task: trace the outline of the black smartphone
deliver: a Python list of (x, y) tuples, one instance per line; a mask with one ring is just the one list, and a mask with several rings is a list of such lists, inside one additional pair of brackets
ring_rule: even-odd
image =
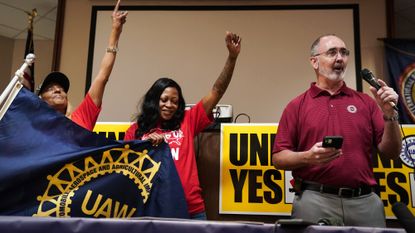
[(340, 149), (342, 146), (343, 141), (343, 137), (341, 136), (326, 136), (323, 138), (323, 142), (322, 146), (326, 148), (329, 147), (333, 147), (337, 149)]

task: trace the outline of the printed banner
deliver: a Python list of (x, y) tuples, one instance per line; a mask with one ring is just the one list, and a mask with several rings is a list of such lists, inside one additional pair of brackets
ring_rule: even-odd
[(398, 104), (400, 122), (406, 124), (411, 124), (415, 123), (415, 99), (414, 95), (415, 81), (415, 40), (403, 39), (384, 39), (385, 51), (385, 57), (387, 65), (390, 82), (390, 86), (399, 94), (400, 98)]
[(125, 133), (129, 127), (132, 123), (130, 122), (97, 122), (93, 130), (95, 132), (98, 134), (103, 136), (109, 139), (116, 140), (123, 140), (125, 135)]
[(5, 104), (0, 110), (0, 215), (68, 217), (124, 218), (145, 216), (187, 218), (188, 214), (183, 190), (168, 145), (164, 143), (157, 147), (152, 147), (150, 142), (137, 140), (125, 142), (116, 141), (86, 130), (51, 108), (43, 101), (17, 83)]
[[(219, 210), (221, 214), (245, 214), (254, 215), (258, 214), (269, 215), (290, 215), (293, 197), (293, 193), (289, 192), (291, 176), (291, 172), (275, 169), (272, 165), (272, 148), (278, 124), (221, 124), (221, 156), (219, 204)], [(395, 218), (391, 208), (392, 204), (398, 201), (406, 203), (415, 215), (415, 193), (414, 170), (415, 148), (415, 125), (404, 125), (403, 128), (406, 136), (403, 142), (403, 147), (400, 159), (393, 160), (382, 160), (378, 155), (373, 162), (375, 177), (379, 185), (380, 196), (385, 206), (385, 211), (387, 218)]]

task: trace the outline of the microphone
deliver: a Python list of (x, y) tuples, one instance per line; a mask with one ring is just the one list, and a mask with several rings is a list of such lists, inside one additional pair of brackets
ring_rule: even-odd
[(342, 219), (337, 217), (326, 217), (324, 218), (320, 218), (317, 222), (318, 225), (329, 226), (344, 226), (344, 223)]
[(397, 202), (392, 205), (392, 210), (395, 215), (402, 226), (406, 231), (407, 232), (415, 232), (415, 218), (408, 208), (407, 209), (407, 205), (401, 202)]
[[(363, 69), (361, 72), (362, 78), (373, 87), (377, 89), (375, 90), (379, 90), (381, 87), (380, 83), (377, 81), (375, 77), (371, 71), (367, 69)], [(389, 102), (390, 104), (394, 109), (394, 110), (398, 111), (398, 109), (395, 103), (393, 102)]]

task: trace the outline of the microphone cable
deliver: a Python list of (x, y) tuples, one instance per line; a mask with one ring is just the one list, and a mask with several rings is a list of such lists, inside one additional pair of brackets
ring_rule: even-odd
[(248, 120), (248, 123), (252, 122), (251, 121), (250, 116), (248, 114), (244, 113), (241, 113), (237, 115), (234, 120), (234, 123), (236, 123), (237, 119), (241, 116), (246, 116)]

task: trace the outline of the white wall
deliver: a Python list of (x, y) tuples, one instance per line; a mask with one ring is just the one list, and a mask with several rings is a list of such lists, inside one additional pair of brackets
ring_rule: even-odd
[[(236, 10), (202, 11), (186, 10), (164, 11), (130, 10), (119, 46), (120, 50), (117, 56), (117, 64), (107, 85), (99, 121), (129, 121), (131, 114), (135, 112), (138, 101), (153, 83), (159, 77), (169, 77), (175, 80), (181, 85), (186, 102), (192, 104), (196, 103), (209, 92), (222, 70), (228, 53), (224, 39), (227, 30), (237, 33), (242, 37), (242, 47), (231, 83), (220, 103), (232, 105), (235, 118), (240, 112), (249, 115), (252, 122), (273, 122), (278, 121), (284, 107), (290, 100), (309, 87), (310, 83), (315, 81), (315, 74), (309, 62), (310, 45), (318, 36), (329, 33), (339, 35), (353, 51), (354, 45), (353, 9), (335, 9), (331, 10), (299, 9), (292, 10), (274, 9), (267, 8), (267, 10)], [(97, 74), (111, 28), (108, 22), (112, 11), (98, 11), (94, 50), (93, 77)], [(352, 51), (349, 61), (348, 71), (345, 79), (348, 85), (355, 89), (356, 83), (355, 55)], [(326, 20), (338, 17), (339, 21)]]
[[(376, 39), (386, 37), (386, 26), (384, 1), (373, 0), (359, 1), (355, 0), (343, 1), (309, 1), (193, 1), (138, 1), (123, 1), (124, 4), (133, 5), (153, 5), (159, 3), (165, 5), (195, 5), (200, 4), (205, 5), (209, 4), (218, 5), (234, 4), (238, 5), (261, 4), (266, 5), (279, 4), (359, 4), (360, 16), (360, 34), (362, 67), (373, 70), (376, 76), (383, 77), (383, 43)], [(113, 1), (94, 1), (72, 0), (66, 2), (62, 52), (61, 57), (61, 71), (67, 74), (71, 80), (71, 89), (69, 94), (72, 104), (77, 105), (83, 97), (85, 88), (90, 26), (91, 5), (110, 5)], [(292, 89), (278, 88), (278, 92), (286, 98), (280, 99), (275, 99), (274, 103), (266, 105), (258, 105), (253, 111), (261, 116), (253, 121), (258, 122), (275, 122), (279, 120), (280, 114), (288, 100), (300, 93), (292, 93)], [(239, 80), (235, 82), (239, 72), (249, 72), (248, 70), (244, 71), (245, 66), (238, 64), (230, 88), (221, 102), (239, 106), (255, 106), (255, 103), (237, 102), (238, 90), (247, 90), (247, 88), (255, 87), (255, 81), (252, 85), (252, 80)], [(279, 49), (288, 49), (300, 44), (309, 46), (312, 41), (308, 38), (303, 40), (296, 38), (295, 42), (286, 44), (260, 43), (255, 43), (255, 46), (244, 40), (240, 60), (242, 64), (244, 53), (248, 53), (252, 49), (265, 50), (270, 49), (274, 51)], [(314, 78), (310, 76), (304, 77), (293, 77), (287, 77), (287, 80), (297, 79), (294, 85), (303, 85), (305, 89)], [(137, 100), (143, 94), (129, 89), (119, 101), (121, 106), (124, 98)], [(139, 34), (141, 29), (137, 25), (129, 24), (128, 17), (124, 33), (132, 29)], [(125, 86), (129, 84), (117, 82), (116, 78), (123, 75), (112, 76), (109, 85)], [(134, 46), (123, 44), (123, 38), (120, 40), (120, 55)], [(307, 57), (299, 57), (295, 62), (303, 67), (308, 65)], [(205, 69), (219, 73), (224, 60), (214, 66)], [(185, 85), (193, 85), (193, 80), (188, 80), (183, 86), (185, 94), (194, 88)], [(338, 15), (326, 20), (333, 22), (340, 21), (342, 16)], [(117, 63), (114, 68), (114, 74), (120, 72), (122, 64)], [(145, 58), (147, 54), (145, 53), (136, 55), (141, 58)], [(318, 25), (311, 25), (307, 30), (313, 30), (313, 26), (318, 29)], [(132, 108), (129, 115), (124, 117), (128, 118), (135, 112)], [(210, 76), (205, 78), (213, 81), (216, 77)], [(199, 52), (194, 54), (195, 57), (203, 55)], [(269, 69), (275, 69), (273, 65), (268, 65)], [(146, 67), (156, 66), (153, 62)], [(218, 35), (219, 40), (223, 39), (223, 35)], [(364, 83), (364, 91), (369, 90)], [(254, 101), (265, 97), (258, 98), (252, 97)], [(235, 98), (228, 102), (226, 98)], [(96, 52), (95, 56), (103, 56)], [(181, 68), (187, 71), (187, 66)], [(241, 109), (234, 113), (245, 111)], [(349, 34), (342, 37), (350, 37)], [(194, 101), (188, 99), (189, 103)], [(159, 76), (155, 75), (154, 80)]]

